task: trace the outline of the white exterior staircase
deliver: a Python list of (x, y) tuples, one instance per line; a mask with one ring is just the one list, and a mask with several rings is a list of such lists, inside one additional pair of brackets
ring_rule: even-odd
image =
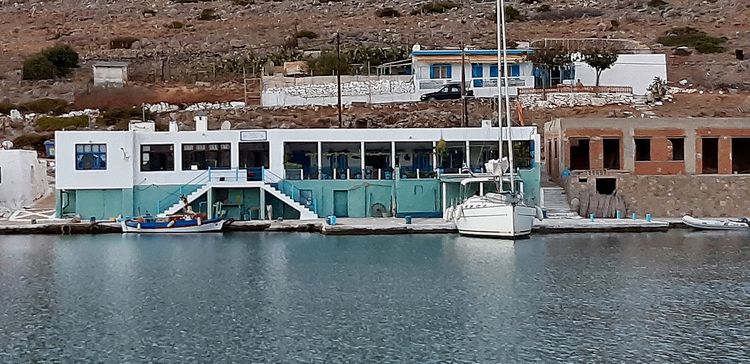
[(570, 208), (565, 191), (562, 187), (542, 187), (541, 189), (542, 199), (542, 206), (547, 212), (547, 218), (579, 218), (580, 216)]
[[(206, 193), (210, 187), (207, 185), (202, 185), (195, 191), (191, 193), (186, 196), (188, 203), (192, 203), (194, 201), (199, 197)], [(163, 212), (164, 215), (170, 215), (175, 214), (181, 210), (184, 207), (182, 201), (178, 201)]]
[(292, 198), (277, 188), (269, 184), (262, 184), (262, 189), (269, 193), (283, 202), (287, 205), (297, 210), (300, 214), (300, 220), (309, 220), (318, 219), (318, 215), (308, 207), (296, 201)]
[[(305, 220), (318, 219), (317, 214), (305, 205), (299, 203), (289, 196), (270, 184), (266, 183), (257, 182), (255, 183), (247, 183), (245, 187), (258, 187), (274, 196), (285, 204), (297, 210), (300, 214), (300, 220)], [(186, 196), (188, 203), (191, 203), (208, 192), (211, 187), (226, 187), (230, 184), (220, 182), (212, 183), (214, 182), (202, 185), (196, 190)], [(178, 201), (163, 212), (164, 215), (170, 215), (178, 213), (183, 207), (183, 203)], [(230, 185), (233, 187), (242, 187), (235, 183)]]

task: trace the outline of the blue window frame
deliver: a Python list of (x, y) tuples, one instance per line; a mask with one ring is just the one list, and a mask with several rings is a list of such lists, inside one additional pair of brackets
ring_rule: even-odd
[(490, 65), (490, 77), (493, 78), (497, 78), (498, 76), (498, 66), (496, 65)]
[(76, 170), (107, 170), (107, 159), (106, 144), (76, 144)]
[(452, 68), (450, 64), (432, 64), (430, 67), (430, 79), (450, 79), (452, 76)]
[(482, 85), (483, 69), (483, 65), (481, 64), (472, 64), (471, 74), (473, 79), (473, 83), (474, 87), (481, 87)]
[(509, 70), (510, 72), (510, 76), (513, 77), (519, 77), (520, 75), (520, 65), (516, 64), (512, 65), (511, 64)]

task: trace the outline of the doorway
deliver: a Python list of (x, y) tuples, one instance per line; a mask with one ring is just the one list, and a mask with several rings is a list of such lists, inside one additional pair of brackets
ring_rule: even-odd
[(333, 190), (334, 214), (337, 217), (348, 217), (348, 191), (344, 190)]
[(589, 147), (589, 139), (582, 138), (578, 139), (570, 139), (570, 170), (590, 170), (590, 162), (589, 158), (590, 154)]
[(718, 138), (702, 138), (702, 174), (718, 174)]
[(617, 170), (621, 169), (620, 164), (620, 138), (609, 138), (607, 139), (603, 139), (603, 165), (605, 169)]
[(732, 174), (746, 174), (750, 173), (750, 158), (747, 156), (750, 155), (750, 138), (732, 138), (732, 150), (731, 154), (732, 158)]

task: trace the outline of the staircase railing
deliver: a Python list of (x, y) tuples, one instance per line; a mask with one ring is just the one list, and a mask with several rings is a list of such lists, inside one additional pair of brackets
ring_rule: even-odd
[(310, 190), (309, 200), (304, 197), (301, 190), (293, 184), (277, 175), (267, 169), (263, 169), (263, 182), (272, 185), (276, 184), (276, 189), (296, 202), (311, 210), (317, 214), (317, 206), (315, 197), (313, 192)]
[(167, 196), (157, 201), (157, 213), (161, 213), (168, 208), (179, 202), (181, 196), (190, 194), (198, 190), (201, 186), (210, 181), (211, 168), (199, 174), (185, 184), (179, 186), (177, 190), (167, 194)]

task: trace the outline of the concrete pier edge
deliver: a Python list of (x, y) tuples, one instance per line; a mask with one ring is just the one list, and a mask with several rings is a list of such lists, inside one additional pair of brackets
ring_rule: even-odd
[[(323, 219), (314, 220), (256, 221), (237, 221), (225, 226), (224, 232), (301, 232), (318, 233), (326, 235), (394, 235), (417, 234), (457, 234), (458, 232), (454, 224), (438, 219), (414, 219), (413, 224), (405, 224), (402, 219), (373, 218), (353, 219), (340, 219), (337, 225), (327, 225)], [(533, 230), (535, 234), (576, 233), (652, 232), (661, 232), (676, 228), (687, 228), (679, 219), (658, 219), (648, 222), (644, 220), (610, 219), (599, 219), (594, 222), (584, 219), (549, 219), (536, 223)], [(0, 235), (42, 234), (53, 235), (86, 234), (105, 234), (122, 233), (118, 223), (110, 222), (81, 223), (55, 222), (31, 224), (24, 223), (0, 222)]]

